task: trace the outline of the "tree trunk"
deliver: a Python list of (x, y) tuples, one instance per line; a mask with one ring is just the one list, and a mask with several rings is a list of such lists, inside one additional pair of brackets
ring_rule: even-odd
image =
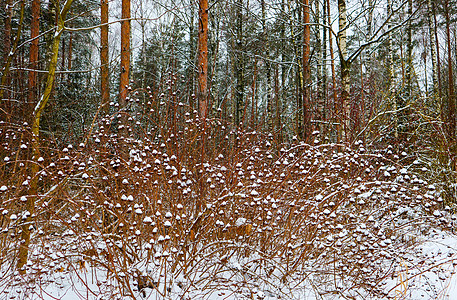
[(433, 14), (434, 16), (434, 11), (432, 5), (432, 0), (427, 0), (427, 19), (429, 30), (430, 45), (432, 65), (432, 75), (433, 85), (433, 89), (432, 98), (435, 103), (438, 99), (438, 87), (439, 89), (438, 82), (438, 74), (437, 57), (437, 53), (435, 39), (434, 40), (435, 25), (432, 19)]
[[(316, 26), (316, 41), (314, 47), (314, 51), (317, 55), (317, 67), (316, 71), (317, 83), (317, 97), (315, 105), (317, 113), (317, 119), (323, 122), (324, 106), (324, 99), (323, 95), (324, 91), (322, 76), (322, 67), (324, 64), (323, 59), (324, 57), (322, 53), (322, 49), (321, 30), (320, 26)], [(314, 17), (315, 19), (313, 23), (320, 24), (320, 5), (319, 1), (315, 1), (315, 9)], [(320, 125), (317, 128), (319, 129)]]
[(267, 128), (270, 133), (273, 129), (273, 116), (272, 101), (271, 66), (269, 54), (269, 43), (267, 30), (266, 25), (266, 17), (265, 0), (261, 0), (262, 22), (262, 43), (265, 57), (264, 62), (266, 73), (266, 81), (267, 79), (266, 88), (267, 110)]
[(45, 89), (43, 94), (36, 106), (34, 110), (32, 128), (32, 134), (33, 138), (32, 145), (32, 158), (33, 162), (31, 165), (31, 179), (29, 192), (30, 196), (27, 199), (26, 210), (30, 213), (21, 226), (22, 231), (21, 236), (21, 242), (19, 249), (17, 267), (20, 273), (25, 273), (25, 269), (24, 267), (27, 262), (30, 239), (30, 228), (33, 220), (35, 209), (35, 200), (37, 192), (39, 165), (38, 160), (40, 156), (40, 124), (41, 116), (51, 95), (54, 83), (58, 59), (59, 45), (61, 36), (65, 28), (64, 23), (68, 12), (71, 6), (73, 0), (67, 0), (64, 5), (57, 20), (57, 27), (52, 44), (52, 53), (49, 64), (48, 71), (48, 75)]
[[(333, 41), (332, 30), (333, 29), (329, 28), (329, 49), (331, 61), (331, 65), (332, 85), (333, 103), (334, 111), (332, 118), (335, 121), (341, 124), (342, 118), (335, 117), (338, 111), (338, 105), (336, 82), (335, 60), (333, 49)], [(331, 27), (330, 0), (325, 0), (326, 1), (327, 17), (327, 25)], [(340, 131), (341, 126), (338, 126), (338, 130), (339, 134), (341, 133), (341, 129)]]
[(310, 77), (311, 73), (310, 62), (310, 11), (309, 0), (303, 0), (303, 22), (304, 26), (303, 37), (303, 81), (302, 85), (303, 95), (303, 107), (301, 108), (303, 112), (303, 132), (301, 138), (306, 140), (310, 137), (311, 125), (310, 102)]
[(198, 92), (197, 96), (199, 103), (199, 114), (202, 119), (205, 120), (207, 116), (208, 104), (208, 85), (207, 81), (208, 75), (208, 0), (199, 0), (199, 4), (198, 39), (198, 58), (197, 62), (198, 78)]
[[(15, 38), (12, 46), (10, 45), (11, 31), (11, 20), (9, 16), (9, 21), (7, 21), (9, 28), (4, 30), (6, 31), (8, 30), (7, 35), (6, 33), (9, 52), (6, 57), (2, 71), (2, 75), (0, 85), (1, 83), (0, 90), (0, 100), (2, 100), (4, 96), (4, 91), (9, 89), (10, 76), (9, 76), (11, 64), (14, 56), (16, 52), (21, 35), (22, 31), (23, 21), (24, 19), (25, 1), (23, 0), (21, 2), (21, 7), (19, 21), (17, 30)], [(8, 95), (8, 93), (5, 94)]]
[[(322, 76), (322, 98), (321, 103), (322, 101), (321, 110), (321, 119), (323, 122), (321, 127), (321, 131), (324, 132), (326, 128), (325, 123), (327, 120), (327, 111), (326, 113), (327, 107), (326, 108), (327, 100), (327, 87), (328, 83), (327, 72), (327, 61), (326, 63), (327, 57), (327, 30), (324, 26), (322, 33), (322, 45), (321, 60), (322, 66), (321, 64)], [(323, 1), (322, 6), (322, 23), (325, 24), (327, 16), (326, 1)]]
[[(393, 115), (394, 129), (394, 137), (398, 140), (398, 123), (397, 102), (396, 97), (394, 93), (392, 93), (393, 85), (394, 79), (395, 81), (395, 76), (393, 68), (393, 61), (392, 38), (392, 34), (390, 33), (391, 25), (391, 21), (389, 21), (388, 28), (389, 33), (387, 39), (387, 65), (388, 73), (388, 90), (389, 100), (393, 111), (394, 111)], [(387, 17), (390, 18), (393, 12), (392, 7), (392, 0), (387, 0)]]
[(128, 92), (129, 81), (130, 65), (130, 21), (131, 15), (130, 4), (130, 0), (122, 0), (122, 10), (121, 33), (121, 46), (120, 81), (120, 95), (119, 102), (121, 108), (123, 108), (127, 105), (126, 100)]
[(235, 116), (235, 125), (239, 127), (241, 126), (243, 120), (244, 108), (244, 74), (243, 47), (242, 43), (243, 37), (243, 0), (238, 0), (236, 8), (236, 46), (235, 53), (236, 51), (235, 74), (236, 79)]
[(445, 0), (445, 8), (446, 30), (447, 43), (448, 61), (448, 125), (448, 136), (450, 151), (451, 152), (450, 159), (450, 164), (453, 171), (457, 170), (456, 169), (455, 161), (457, 148), (456, 145), (456, 112), (455, 114), (456, 107), (454, 91), (453, 66), (450, 27), (451, 23), (449, 9), (449, 0)]
[(109, 93), (109, 56), (108, 35), (109, 31), (108, 24), (108, 0), (101, 0), (101, 24), (106, 24), (101, 26), (101, 47), (100, 51), (101, 73), (101, 81), (100, 85), (101, 91), (101, 100), (102, 110), (105, 115), (108, 111), (108, 105), (110, 96)]
[(195, 43), (194, 20), (194, 6), (192, 0), (190, 2), (190, 10), (189, 33), (189, 69), (188, 74), (189, 78), (188, 97), (189, 105), (192, 111), (195, 107), (194, 100), (195, 97), (194, 92), (194, 87), (195, 65)]
[(30, 107), (37, 102), (37, 94), (38, 90), (37, 85), (37, 73), (33, 70), (36, 70), (38, 66), (39, 48), (39, 32), (40, 6), (40, 0), (33, 0), (31, 10), (31, 41), (29, 53), (29, 67), (32, 71), (29, 71), (28, 82), (28, 102)]
[[(441, 101), (442, 95), (442, 89), (441, 78), (440, 55), (439, 51), (440, 47), (439, 46), (438, 31), (438, 27), (436, 17), (435, 1), (432, 1), (431, 6), (432, 6), (433, 16), (434, 32), (434, 36), (436, 47), (436, 58), (437, 66), (438, 88), (438, 96)], [(441, 106), (441, 102), (440, 100), (440, 104)]]
[(338, 131), (342, 132), (339, 135), (348, 142), (350, 141), (350, 124), (351, 126), (350, 117), (350, 105), (349, 101), (350, 93), (350, 64), (347, 58), (347, 36), (346, 32), (347, 22), (346, 0), (338, 0), (339, 22), (338, 40), (339, 48), (339, 52), (341, 72), (341, 101), (342, 112), (343, 127)]
[(72, 59), (73, 41), (73, 32), (70, 32), (69, 35), (68, 53), (67, 58), (67, 70), (69, 70), (69, 72), (72, 68)]

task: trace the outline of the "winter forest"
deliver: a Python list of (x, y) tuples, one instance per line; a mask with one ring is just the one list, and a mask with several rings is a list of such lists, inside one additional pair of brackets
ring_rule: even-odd
[(0, 0), (0, 56), (0, 299), (231, 299), (457, 299), (457, 235), (453, 234), (457, 221), (457, 155), (455, 70), (457, 66), (457, 0)]

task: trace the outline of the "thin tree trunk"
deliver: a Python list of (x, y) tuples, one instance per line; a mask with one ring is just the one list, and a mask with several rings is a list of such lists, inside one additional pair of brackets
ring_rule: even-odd
[(48, 71), (48, 75), (45, 89), (43, 94), (36, 106), (34, 110), (32, 128), (33, 141), (32, 142), (32, 152), (31, 177), (30, 188), (29, 192), (30, 196), (27, 198), (26, 209), (29, 213), (27, 218), (23, 222), (21, 227), (22, 231), (21, 236), (21, 243), (19, 249), (17, 267), (20, 273), (25, 273), (25, 269), (24, 267), (27, 262), (30, 240), (30, 229), (33, 219), (35, 208), (35, 200), (37, 192), (39, 165), (38, 160), (40, 156), (40, 124), (41, 116), (51, 95), (53, 88), (58, 60), (59, 45), (61, 36), (65, 28), (64, 23), (68, 12), (71, 6), (73, 0), (67, 0), (64, 5), (57, 20), (57, 27), (52, 44), (52, 53), (49, 64)]
[(276, 125), (276, 130), (280, 132), (280, 137), (282, 136), (281, 123), (281, 110), (282, 112), (281, 103), (286, 103), (286, 74), (287, 70), (286, 65), (286, 40), (285, 36), (286, 18), (285, 14), (286, 8), (286, 0), (282, 0), (282, 11), (284, 15), (282, 19), (280, 32), (281, 50), (282, 51), (281, 56), (281, 97), (277, 99), (276, 108), (276, 118), (277, 116)]
[(109, 9), (108, 4), (108, 0), (101, 0), (101, 24), (106, 24), (101, 26), (101, 47), (100, 51), (101, 71), (101, 81), (100, 85), (101, 91), (101, 100), (102, 110), (105, 115), (108, 111), (108, 105), (110, 96), (109, 93), (109, 49), (108, 38), (109, 31), (108, 24), (108, 13)]
[(121, 46), (120, 81), (120, 107), (123, 108), (126, 106), (126, 100), (128, 92), (129, 81), (130, 65), (130, 23), (131, 13), (130, 0), (122, 0), (122, 10), (121, 33)]
[(189, 79), (189, 94), (188, 92), (189, 105), (192, 110), (195, 108), (194, 99), (195, 97), (194, 92), (195, 60), (195, 46), (194, 48), (195, 43), (194, 20), (194, 9), (193, 0), (191, 0), (190, 3), (190, 11), (189, 34), (189, 60), (190, 64), (188, 73)]
[(304, 26), (303, 37), (303, 83), (302, 87), (303, 93), (303, 107), (301, 108), (303, 111), (303, 130), (301, 138), (304, 139), (308, 139), (310, 135), (311, 131), (311, 125), (310, 102), (310, 77), (311, 73), (310, 60), (310, 11), (309, 0), (303, 0), (303, 22)]
[(279, 88), (279, 68), (276, 64), (275, 69), (275, 105), (276, 109), (275, 126), (277, 134), (278, 143), (280, 144), (282, 141), (281, 119), (281, 106)]
[[(316, 71), (317, 83), (317, 97), (315, 105), (317, 113), (317, 119), (323, 122), (324, 118), (324, 96), (323, 75), (323, 71), (324, 61), (323, 63), (324, 55), (322, 49), (322, 42), (320, 30), (320, 26), (316, 26), (316, 39), (315, 43), (314, 52), (317, 53), (317, 67)], [(320, 15), (320, 2), (315, 0), (315, 12), (314, 14), (315, 18), (314, 23), (321, 24)], [(322, 125), (316, 127), (321, 131), (322, 129), (323, 123), (319, 123)]]
[[(15, 56), (19, 41), (21, 36), (24, 17), (25, 4), (25, 0), (21, 0), (21, 5), (20, 16), (17, 30), (13, 45), (8, 47), (9, 51), (4, 64), (2, 71), (2, 75), (0, 85), (1, 83), (0, 90), (0, 100), (2, 100), (4, 95), (4, 91), (9, 89), (10, 76), (10, 69), (13, 58)], [(9, 26), (7, 38), (8, 43), (10, 43), (11, 33), (11, 23)], [(9, 24), (11, 21), (9, 19)]]
[(413, 96), (413, 88), (412, 86), (413, 82), (412, 78), (413, 66), (412, 51), (413, 53), (412, 32), (412, 23), (411, 19), (412, 13), (412, 0), (408, 0), (407, 15), (409, 19), (407, 26), (406, 55), (405, 78), (405, 85), (406, 95), (405, 93), (406, 102), (400, 97), (396, 97), (397, 105), (397, 109), (402, 109), (398, 114), (398, 126), (399, 136), (402, 141), (407, 140), (405, 135), (407, 131), (406, 127), (408, 123), (407, 118), (408, 113), (403, 109), (406, 105), (406, 103), (411, 101)]
[(451, 40), (451, 33), (450, 27), (451, 23), (449, 9), (449, 0), (445, 0), (445, 8), (446, 30), (447, 43), (448, 61), (448, 125), (448, 138), (450, 146), (451, 154), (450, 156), (451, 160), (451, 167), (454, 172), (456, 169), (455, 161), (457, 148), (455, 144), (456, 144), (456, 112), (455, 114), (456, 107), (454, 90), (453, 67), (452, 55)]
[(33, 70), (36, 70), (38, 66), (39, 48), (39, 32), (40, 6), (40, 0), (32, 0), (31, 15), (31, 41), (29, 53), (29, 67), (32, 71), (29, 71), (28, 82), (28, 102), (30, 106), (35, 104), (37, 101), (37, 90), (38, 92), (37, 83), (37, 73)]
[(198, 59), (197, 63), (198, 77), (198, 92), (197, 96), (199, 103), (199, 116), (205, 120), (207, 116), (208, 104), (208, 85), (207, 81), (208, 75), (208, 0), (199, 0), (199, 18), (198, 25), (199, 23), (198, 36)]
[(273, 122), (272, 103), (272, 99), (271, 94), (272, 96), (271, 85), (271, 66), (269, 54), (269, 42), (267, 33), (266, 22), (266, 15), (265, 0), (260, 0), (261, 7), (262, 21), (262, 43), (265, 57), (264, 62), (266, 73), (267, 86), (266, 90), (267, 106), (267, 129), (270, 133), (273, 129)]
[(243, 120), (244, 104), (243, 97), (244, 99), (244, 74), (243, 47), (242, 43), (243, 37), (243, 0), (238, 0), (236, 8), (236, 59), (235, 66), (236, 88), (236, 95), (235, 99), (236, 103), (235, 108), (235, 125), (239, 127), (241, 126)]
[(13, 15), (13, 0), (6, 0), (7, 15), (4, 21), (4, 39), (3, 43), (4, 51), (4, 55), (3, 60), (6, 61), (8, 56), (11, 49), (11, 37), (12, 33), (11, 22)]
[(338, 42), (339, 46), (339, 51), (341, 74), (341, 100), (343, 125), (339, 132), (341, 132), (340, 136), (348, 142), (350, 141), (350, 124), (351, 126), (350, 117), (350, 104), (349, 100), (350, 94), (350, 63), (347, 59), (347, 36), (346, 32), (347, 22), (346, 0), (338, 0), (339, 22)]
[[(433, 15), (433, 21), (434, 27), (433, 25), (434, 32), (434, 36), (436, 47), (436, 60), (437, 64), (436, 66), (437, 70), (438, 84), (438, 96), (440, 100), (440, 104), (442, 107), (442, 101), (441, 103), (442, 97), (442, 91), (441, 74), (441, 70), (440, 55), (439, 51), (440, 47), (439, 48), (438, 30), (438, 26), (436, 18), (436, 12), (435, 3), (436, 2), (432, 1), (431, 4)], [(444, 119), (443, 115), (442, 114), (441, 117), (443, 121)]]
[[(63, 70), (64, 71), (66, 67), (66, 40), (64, 37), (61, 41), (61, 70)], [(59, 77), (58, 77), (60, 82), (62, 82), (65, 78), (65, 73), (61, 73)]]
[[(406, 79), (406, 83), (407, 101), (411, 101), (408, 98), (412, 96), (412, 75), (413, 65), (412, 54), (413, 50), (412, 37), (412, 23), (411, 18), (408, 22), (407, 29), (407, 47), (406, 52), (407, 50), (406, 57), (406, 74), (405, 72)], [(409, 19), (412, 15), (412, 0), (408, 0), (408, 10), (407, 12)]]
[(68, 53), (67, 58), (67, 70), (71, 70), (72, 68), (72, 60), (73, 42), (73, 32), (70, 32), (69, 35)]
[[(395, 96), (392, 92), (394, 80), (395, 80), (395, 76), (393, 68), (393, 61), (392, 38), (392, 34), (390, 33), (391, 25), (391, 21), (389, 21), (388, 28), (389, 33), (387, 39), (388, 47), (387, 51), (388, 77), (388, 94), (390, 103), (394, 112), (393, 114), (394, 130), (394, 137), (398, 140), (398, 120), (397, 105), (397, 101)], [(387, 15), (388, 19), (392, 14), (393, 12), (392, 5), (392, 0), (387, 0)]]
[[(329, 27), (329, 48), (331, 63), (332, 86), (333, 102), (334, 110), (332, 118), (333, 121), (333, 119), (339, 123), (343, 122), (341, 117), (339, 117), (335, 118), (338, 111), (338, 101), (336, 83), (335, 59), (334, 55), (333, 46), (333, 42), (332, 29)], [(330, 2), (330, 1), (331, 0), (325, 0), (326, 2), (327, 16), (327, 25), (331, 26)], [(338, 131), (340, 136), (341, 131), (341, 129), (340, 131), (341, 126), (338, 126)]]
[[(321, 127), (321, 131), (325, 131), (326, 128), (325, 123), (327, 120), (326, 112), (327, 96), (327, 84), (328, 86), (327, 69), (327, 30), (324, 26), (323, 30), (321, 62), (322, 64), (321, 68), (322, 70), (322, 103), (321, 107), (322, 107), (321, 117), (323, 124)], [(322, 6), (322, 23), (324, 24), (326, 23), (327, 15), (326, 1), (323, 1)]]

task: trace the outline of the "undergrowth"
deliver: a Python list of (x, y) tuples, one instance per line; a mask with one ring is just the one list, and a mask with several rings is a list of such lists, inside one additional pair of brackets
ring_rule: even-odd
[[(102, 116), (81, 143), (63, 145), (48, 137), (43, 143), (42, 157), (36, 162), (30, 160), (27, 125), (1, 124), (0, 203), (1, 297), (22, 299), (41, 298), (48, 285), (63, 285), (62, 278), (69, 278), (85, 291), (79, 298), (110, 299), (129, 297), (140, 299), (146, 297), (180, 299), (226, 297), (241, 299), (303, 299), (311, 293), (325, 299), (408, 298), (411, 287), (404, 284), (426, 271), (453, 262), (454, 255), (443, 261), (419, 254), (418, 248), (432, 230), (452, 228), (454, 222), (435, 185), (422, 179), (421, 170), (415, 167), (413, 153), (395, 153), (394, 148), (370, 149), (359, 141), (353, 145), (324, 143), (325, 139), (316, 132), (310, 145), (293, 138), (280, 144), (273, 135), (251, 130), (238, 130), (216, 118), (203, 121), (181, 104), (177, 103), (174, 110), (159, 110), (160, 103), (152, 102), (130, 114), (123, 112)], [(27, 215), (25, 204), (28, 197), (35, 197), (32, 237), (25, 276), (16, 271), (21, 226)], [(29, 169), (32, 162), (40, 164), (38, 195), (31, 195)], [(430, 289), (425, 292), (433, 299), (442, 291)], [(139, 101), (131, 99), (132, 108)]]

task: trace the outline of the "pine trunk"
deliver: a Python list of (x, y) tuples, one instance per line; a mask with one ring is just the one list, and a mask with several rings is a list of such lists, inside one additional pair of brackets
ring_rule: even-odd
[(101, 26), (101, 47), (100, 52), (101, 70), (101, 81), (100, 85), (101, 91), (101, 99), (102, 111), (106, 114), (108, 110), (109, 96), (109, 56), (108, 35), (109, 31), (108, 24), (108, 0), (101, 0), (101, 24), (105, 24)]
[(432, 0), (427, 0), (427, 19), (429, 30), (430, 45), (432, 65), (433, 92), (432, 96), (435, 103), (437, 99), (438, 101), (438, 77), (437, 54), (437, 50), (436, 48), (437, 46), (434, 39), (435, 25), (433, 21), (432, 16), (434, 16), (434, 11), (432, 5)]
[(303, 37), (303, 81), (302, 85), (303, 95), (303, 107), (301, 108), (303, 112), (303, 132), (301, 138), (305, 140), (309, 138), (311, 129), (310, 101), (310, 76), (311, 72), (310, 63), (310, 11), (309, 0), (303, 0), (303, 22), (304, 26)]
[(267, 128), (270, 133), (273, 129), (273, 116), (272, 101), (271, 66), (269, 54), (269, 42), (267, 33), (266, 22), (266, 17), (265, 0), (261, 0), (262, 22), (262, 43), (265, 57), (264, 62), (265, 67), (266, 71), (266, 88), (267, 110)]
[(130, 21), (131, 15), (130, 0), (122, 0), (122, 10), (121, 33), (121, 52), (120, 75), (120, 107), (123, 108), (126, 106), (126, 101), (128, 93), (130, 65)]
[(24, 18), (25, 4), (25, 0), (21, 0), (21, 6), (18, 27), (16, 33), (16, 35), (12, 46), (11, 43), (11, 26), (12, 10), (12, 6), (11, 9), (9, 17), (8, 15), (7, 25), (5, 29), (5, 33), (7, 45), (8, 53), (4, 62), (2, 72), (0, 91), (0, 99), (1, 101), (4, 97), (9, 98), (8, 92), (4, 92), (9, 90), (11, 80), (10, 75), (10, 67), (17, 50), (19, 41), (21, 37), (23, 22)]
[(243, 9), (243, 1), (239, 0), (236, 7), (236, 59), (235, 66), (236, 88), (236, 93), (235, 102), (236, 100), (235, 109), (235, 125), (240, 127), (243, 121), (244, 109), (244, 100), (243, 102), (244, 94), (244, 75), (243, 48), (242, 44), (243, 36)]
[(205, 120), (207, 116), (208, 104), (208, 84), (207, 80), (208, 76), (208, 0), (199, 0), (199, 9), (198, 46), (198, 58), (197, 62), (198, 78), (198, 92), (197, 96), (199, 103), (199, 114), (202, 119)]
[(455, 162), (457, 146), (456, 148), (456, 112), (455, 114), (456, 107), (454, 90), (453, 67), (452, 53), (451, 42), (451, 34), (450, 30), (451, 22), (449, 10), (449, 0), (445, 0), (445, 12), (446, 26), (447, 48), (448, 58), (447, 56), (448, 70), (448, 133), (448, 137), (450, 150), (451, 167), (454, 172), (456, 168)]
[[(322, 122), (324, 119), (324, 96), (323, 73), (323, 69), (324, 63), (323, 61), (324, 57), (321, 36), (320, 25), (316, 29), (316, 33), (315, 50), (314, 50), (317, 55), (317, 69), (316, 73), (317, 77), (317, 97), (316, 101), (317, 111), (317, 119)], [(315, 19), (314, 23), (321, 24), (320, 9), (320, 2), (315, 0)], [(321, 132), (323, 126), (316, 126)], [(324, 123), (320, 123), (321, 125)]]

